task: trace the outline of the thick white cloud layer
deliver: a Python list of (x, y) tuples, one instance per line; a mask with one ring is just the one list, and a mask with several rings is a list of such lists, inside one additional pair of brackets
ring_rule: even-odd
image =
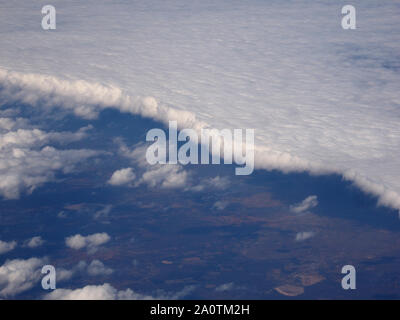
[(21, 1), (0, 3), (1, 60), (0, 83), (2, 100), (21, 101), (35, 105), (60, 105), (85, 118), (94, 118), (102, 108), (111, 107), (163, 121), (178, 120), (181, 126), (199, 128), (206, 124), (216, 128), (256, 128), (256, 168), (277, 169), (285, 172), (306, 170), (315, 173), (340, 173), (366, 191), (379, 196), (379, 203), (400, 209), (400, 125), (400, 83), (398, 6), (395, 1), (352, 1), (357, 10), (357, 30), (341, 29), (341, 7), (347, 2), (307, 1), (239, 1), (231, 0), (191, 2), (180, 0), (124, 1), (110, 2), (101, 0), (75, 1), (52, 1), (57, 10), (57, 31), (40, 30), (40, 1)]
[(179, 299), (187, 295), (193, 290), (192, 286), (185, 287), (184, 289), (176, 293), (168, 294), (170, 293), (164, 293), (154, 296), (142, 294), (136, 292), (130, 289), (122, 290), (118, 290), (109, 284), (105, 283), (102, 285), (89, 285), (82, 288), (72, 290), (70, 289), (57, 289), (50, 293), (45, 295), (44, 299), (49, 300), (158, 300), (173, 299), (171, 300)]

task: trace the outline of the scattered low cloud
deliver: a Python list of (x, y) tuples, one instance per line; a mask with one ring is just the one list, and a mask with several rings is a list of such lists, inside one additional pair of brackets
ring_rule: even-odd
[(25, 241), (23, 245), (25, 247), (32, 248), (36, 248), (42, 246), (45, 241), (39, 236), (35, 236)]
[(78, 234), (66, 238), (65, 241), (67, 247), (77, 250), (85, 248), (87, 249), (89, 253), (93, 253), (97, 251), (100, 246), (110, 241), (111, 237), (106, 233), (97, 233), (92, 235), (84, 236)]
[(302, 202), (301, 202), (297, 204), (290, 206), (290, 210), (295, 213), (302, 213), (307, 211), (317, 206), (318, 204), (317, 196), (313, 195), (306, 197)]
[[(46, 182), (54, 180), (56, 173), (60, 171), (64, 173), (68, 173), (74, 171), (77, 164), (97, 155), (101, 153), (95, 150), (79, 149), (64, 149), (60, 150), (48, 144), (52, 143), (65, 144), (83, 139), (87, 136), (87, 131), (91, 129), (91, 125), (80, 129), (76, 132), (48, 132), (35, 128), (30, 128), (28, 121), (20, 118), (16, 120), (9, 118), (0, 118), (0, 195), (7, 199), (18, 199), (22, 191), (29, 193)], [(28, 128), (20, 128), (25, 125)]]
[(8, 242), (0, 240), (0, 254), (3, 254), (13, 250), (17, 246), (17, 242), (16, 241), (12, 241)]
[(98, 219), (108, 217), (108, 216), (111, 211), (113, 207), (112, 205), (105, 205), (104, 208), (101, 209), (95, 212), (93, 216), (94, 219)]
[[(131, 160), (132, 164), (136, 165), (137, 169), (140, 171), (141, 175), (135, 182), (134, 186), (138, 186), (144, 184), (151, 188), (165, 188), (163, 189), (183, 188), (187, 185), (189, 174), (180, 164), (162, 164), (150, 165), (146, 159), (146, 152), (147, 144), (140, 144), (136, 146), (131, 150), (124, 144), (120, 142), (120, 154), (125, 157)], [(122, 171), (127, 169), (115, 171), (113, 175), (118, 173), (115, 181), (124, 180), (125, 175), (129, 175), (129, 171)]]
[[(197, 179), (187, 170), (185, 170), (184, 166), (179, 164), (160, 164), (150, 165), (146, 159), (146, 153), (147, 145), (142, 143), (136, 145), (133, 149), (129, 149), (123, 142), (119, 141), (120, 145), (120, 154), (129, 159), (137, 167), (137, 171), (141, 173), (140, 177), (136, 180), (136, 176), (131, 178), (129, 168), (119, 170), (115, 171), (109, 183), (113, 185), (121, 185), (138, 186), (144, 184), (151, 188), (173, 189), (178, 188), (187, 191), (199, 192), (210, 189), (223, 190), (229, 186), (230, 182), (229, 178), (220, 176)], [(131, 183), (135, 179), (135, 184)]]
[(41, 246), (42, 246), (45, 241), (39, 236), (35, 236), (25, 241), (23, 246), (25, 247), (34, 248)]
[(113, 271), (112, 269), (107, 267), (99, 260), (94, 260), (88, 265), (87, 269), (87, 273), (91, 276), (98, 276), (109, 275), (113, 273)]
[(201, 179), (199, 183), (196, 185), (187, 188), (188, 190), (200, 192), (206, 190), (214, 189), (215, 190), (224, 190), (228, 188), (230, 183), (230, 179), (227, 177), (215, 176), (217, 177), (205, 178)]
[(216, 201), (213, 206), (213, 208), (217, 209), (218, 210), (224, 210), (229, 204), (229, 202), (227, 201)]
[(36, 258), (25, 259), (27, 260), (21, 259), (7, 260), (0, 268), (0, 297), (7, 298), (12, 297), (20, 293), (28, 290), (32, 288), (41, 278), (41, 269), (46, 263), (46, 259)]
[(216, 287), (215, 290), (215, 291), (220, 292), (229, 291), (233, 289), (234, 288), (234, 284), (235, 283), (232, 282), (228, 283), (222, 284)]
[(135, 180), (136, 176), (132, 168), (123, 168), (125, 169), (121, 169), (114, 172), (108, 182), (111, 185), (115, 186), (128, 185), (132, 185), (132, 182)]
[(44, 296), (44, 300), (174, 300), (183, 298), (193, 291), (194, 287), (192, 286), (188, 286), (176, 293), (168, 293), (161, 291), (158, 292), (154, 295), (147, 295), (136, 292), (130, 289), (123, 290), (119, 290), (107, 283), (102, 284), (104, 285), (88, 285), (82, 288), (71, 290), (73, 289), (57, 289), (50, 293)]
[(303, 241), (311, 238), (314, 237), (315, 233), (313, 232), (299, 232), (296, 234), (295, 241)]

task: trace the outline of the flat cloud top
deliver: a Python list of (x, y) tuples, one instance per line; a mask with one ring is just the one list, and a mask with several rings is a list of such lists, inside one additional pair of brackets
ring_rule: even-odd
[[(178, 110), (184, 110), (186, 119), (193, 120), (189, 114), (194, 114), (197, 120), (216, 128), (256, 128), (256, 144), (260, 151), (256, 159), (256, 168), (295, 170), (309, 170), (315, 172), (337, 172), (354, 181), (366, 191), (379, 195), (381, 203), (400, 209), (400, 160), (399, 91), (400, 82), (398, 9), (395, 2), (352, 1), (357, 10), (357, 30), (341, 30), (341, 6), (348, 3), (297, 0), (287, 3), (276, 1), (203, 1), (196, 3), (181, 0), (113, 2), (90, 0), (84, 2), (54, 0), (57, 13), (57, 31), (42, 31), (40, 5), (34, 1), (4, 2), (0, 4), (0, 29), (2, 33), (0, 59), (2, 68), (23, 73), (47, 74), (61, 79), (80, 80), (112, 86), (106, 96), (98, 85), (88, 88), (83, 81), (65, 89), (79, 94), (82, 100), (100, 104), (104, 100), (121, 103), (121, 110), (127, 110), (127, 99), (120, 99), (120, 91), (131, 97), (150, 95)], [(97, 112), (84, 104), (73, 107), (76, 114), (90, 118)], [(147, 115), (157, 118), (157, 109), (153, 99), (145, 102)], [(182, 117), (181, 113), (168, 111), (169, 118)], [(89, 99), (87, 88), (96, 99)]]

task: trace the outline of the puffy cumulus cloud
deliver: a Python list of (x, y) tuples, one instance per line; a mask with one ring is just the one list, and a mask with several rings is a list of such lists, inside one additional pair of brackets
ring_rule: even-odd
[(6, 298), (15, 296), (20, 293), (28, 290), (32, 288), (41, 278), (41, 269), (46, 263), (46, 259), (36, 258), (31, 258), (25, 260), (21, 259), (7, 260), (0, 268), (0, 297)]
[(63, 144), (83, 139), (87, 136), (87, 132), (92, 126), (82, 128), (76, 132), (47, 132), (34, 128), (22, 128), (30, 126), (25, 119), (0, 118), (0, 161), (0, 195), (8, 199), (17, 199), (22, 191), (32, 192), (36, 188), (46, 182), (53, 180), (57, 171), (61, 171), (65, 173), (72, 172), (77, 164), (101, 153), (97, 151), (84, 149), (77, 150), (71, 149), (59, 150), (46, 144), (53, 142)]
[(8, 252), (14, 250), (17, 245), (17, 243), (16, 241), (12, 241), (8, 242), (0, 240), (0, 254), (3, 254)]
[(79, 234), (65, 238), (65, 242), (66, 246), (72, 249), (78, 250), (86, 247), (89, 253), (93, 253), (102, 245), (110, 241), (111, 237), (106, 233), (96, 233), (91, 235), (85, 236), (83, 236)]
[(35, 236), (25, 241), (24, 244), (25, 247), (34, 248), (39, 247), (43, 245), (45, 241), (39, 236)]
[[(336, 2), (295, 0), (290, 2), (249, 0), (245, 2), (222, 0), (217, 3), (212, 0), (187, 3), (183, 0), (138, 2), (119, 2), (110, 9), (111, 4), (104, 0), (88, 0), (84, 4), (71, 0), (69, 6), (54, 0), (54, 6), (61, 5), (69, 27), (55, 33), (49, 43), (47, 33), (35, 31), (37, 6), (34, 2), (16, 0), (12, 6), (5, 1), (0, 4), (0, 28), (3, 32), (0, 42), (1, 51), (0, 94), (4, 101), (19, 101), (48, 108), (57, 105), (82, 117), (93, 118), (104, 108), (109, 107), (162, 121), (177, 120), (181, 127), (199, 128), (206, 123), (212, 128), (254, 128), (256, 133), (256, 168), (287, 172), (306, 171), (317, 174), (355, 172), (346, 176), (366, 191), (376, 195), (380, 204), (400, 209), (400, 183), (398, 166), (400, 157), (399, 101), (398, 97), (400, 78), (398, 70), (399, 28), (396, 1), (377, 2), (356, 0), (351, 4), (364, 13), (361, 27), (355, 32), (340, 32), (340, 10)], [(89, 21), (80, 14), (83, 10), (94, 18)], [(119, 22), (114, 28), (109, 28), (110, 20)], [(149, 94), (156, 96), (160, 101), (150, 97), (135, 97)], [(20, 54), (21, 50), (29, 53), (29, 59)], [(37, 43), (41, 43), (42, 50), (37, 50)], [(110, 41), (92, 41), (97, 38)], [(306, 19), (315, 23), (304, 23)]]
[[(378, 205), (382, 205), (396, 208), (400, 208), (400, 196), (399, 198), (398, 193), (382, 184), (374, 182), (370, 179), (358, 173), (353, 170), (347, 170), (344, 174), (344, 179), (351, 181), (362, 190), (367, 193), (379, 196), (378, 197)], [(399, 218), (400, 216), (400, 209), (399, 210)]]
[(224, 190), (228, 188), (230, 184), (230, 180), (228, 177), (224, 177), (216, 176), (217, 177), (207, 178), (201, 179), (199, 183), (193, 187), (189, 187), (188, 190), (195, 191), (200, 191), (212, 189), (220, 190)]
[(132, 168), (123, 168), (125, 169), (121, 169), (114, 172), (108, 182), (109, 184), (114, 186), (127, 185), (131, 185), (134, 180), (135, 180), (136, 176)]
[(73, 289), (57, 289), (50, 293), (44, 296), (44, 299), (49, 300), (174, 300), (182, 298), (191, 292), (195, 288), (192, 286), (188, 286), (176, 293), (168, 293), (160, 291), (155, 296), (138, 293), (130, 289), (122, 290), (118, 290), (109, 284), (105, 283), (102, 285), (89, 285), (82, 288), (71, 290)]
[(57, 171), (68, 173), (74, 170), (76, 164), (99, 154), (97, 151), (83, 149), (77, 150), (58, 150), (49, 146), (47, 146), (39, 150), (33, 150), (21, 148), (13, 148), (7, 152), (0, 152), (0, 194), (7, 199), (15, 199), (19, 198), (21, 191), (26, 189), (29, 194), (36, 188), (46, 182), (53, 180)]
[(107, 267), (99, 260), (94, 260), (88, 265), (87, 269), (87, 273), (91, 276), (98, 276), (109, 275), (114, 272), (113, 271), (112, 269)]
[(315, 233), (313, 232), (299, 232), (296, 234), (295, 241), (303, 241), (311, 238), (314, 237)]
[(143, 173), (140, 182), (144, 183), (153, 188), (157, 186), (164, 188), (183, 188), (187, 180), (188, 174), (180, 165), (167, 165), (157, 165)]
[(318, 204), (317, 196), (313, 195), (306, 197), (302, 202), (301, 202), (297, 204), (290, 206), (290, 210), (295, 213), (300, 213), (305, 212), (317, 206)]

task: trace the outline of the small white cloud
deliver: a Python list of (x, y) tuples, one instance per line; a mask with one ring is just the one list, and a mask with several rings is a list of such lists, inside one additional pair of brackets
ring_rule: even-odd
[(215, 291), (220, 292), (228, 291), (233, 289), (234, 285), (234, 283), (232, 282), (228, 283), (226, 283), (216, 287), (215, 290)]
[(41, 246), (45, 241), (39, 236), (35, 236), (25, 241), (24, 244), (25, 247), (34, 248)]
[(13, 296), (30, 289), (41, 279), (41, 269), (46, 263), (45, 259), (33, 258), (25, 260), (21, 259), (7, 260), (0, 268), (0, 296), (5, 298)]
[(229, 204), (229, 202), (225, 201), (216, 201), (213, 206), (213, 208), (217, 209), (218, 210), (224, 210)]
[(17, 246), (17, 242), (15, 241), (6, 242), (1, 240), (0, 241), (0, 254), (3, 254), (13, 250)]
[(303, 241), (313, 237), (316, 234), (313, 232), (300, 232), (296, 234), (295, 241)]
[(188, 190), (195, 191), (199, 192), (200, 191), (212, 189), (223, 190), (227, 188), (228, 188), (230, 181), (228, 177), (224, 177), (216, 176), (217, 177), (209, 178), (205, 178), (201, 180), (200, 181), (197, 185), (193, 187), (189, 187)]
[(145, 172), (141, 178), (141, 182), (146, 183), (148, 186), (153, 188), (158, 186), (162, 188), (180, 188), (185, 186), (188, 177), (188, 173), (179, 165), (171, 165), (168, 164), (164, 165), (157, 165)]
[(306, 197), (302, 202), (301, 202), (297, 204), (290, 206), (290, 210), (295, 213), (301, 213), (307, 211), (312, 208), (316, 207), (318, 204), (317, 196), (313, 195)]
[(94, 260), (88, 265), (87, 272), (90, 276), (98, 276), (105, 275), (109, 275), (114, 272), (113, 271), (112, 269), (107, 267), (99, 260)]
[(65, 149), (59, 150), (48, 144), (53, 143), (64, 144), (81, 140), (87, 136), (87, 131), (91, 129), (91, 126), (84, 127), (75, 132), (48, 132), (35, 128), (31, 127), (26, 119), (19, 118), (15, 119), (5, 118), (0, 118), (0, 195), (7, 199), (18, 199), (22, 191), (30, 193), (36, 188), (49, 181), (54, 180), (56, 173), (60, 171), (67, 173), (72, 172), (78, 163), (101, 153), (96, 151), (83, 149), (79, 150), (71, 150)]
[(157, 295), (154, 296), (137, 293), (130, 289), (122, 290), (118, 290), (109, 284), (105, 283), (102, 285), (89, 285), (82, 288), (72, 290), (70, 289), (57, 289), (50, 293), (44, 296), (44, 300), (174, 300), (182, 298), (191, 292), (194, 288), (193, 286), (189, 286), (176, 293), (165, 293), (161, 292)]
[(75, 270), (69, 270), (62, 268), (57, 268), (56, 271), (56, 278), (58, 282), (65, 281), (70, 279), (74, 276), (75, 272)]
[(71, 248), (77, 250), (84, 248), (87, 248), (89, 253), (93, 253), (97, 251), (98, 247), (106, 243), (111, 239), (109, 235), (106, 233), (97, 233), (92, 235), (84, 236), (78, 234), (66, 238), (65, 241), (66, 245)]
[(93, 216), (95, 219), (104, 218), (102, 217), (107, 217), (111, 211), (113, 207), (112, 205), (105, 205), (103, 209), (96, 211)]
[(132, 168), (126, 168), (115, 171), (109, 180), (108, 183), (114, 186), (129, 185), (135, 180), (136, 176)]

